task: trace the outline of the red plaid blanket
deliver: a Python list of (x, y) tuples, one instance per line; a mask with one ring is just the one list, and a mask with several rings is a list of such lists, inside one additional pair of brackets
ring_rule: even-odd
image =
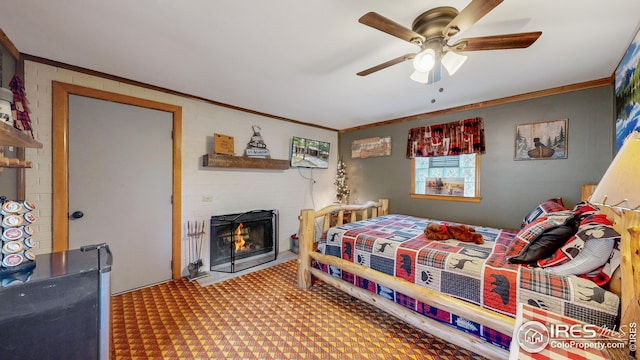
[[(573, 276), (559, 276), (543, 270), (507, 263), (506, 258), (515, 254), (510, 254), (510, 245), (517, 231), (474, 226), (475, 231), (483, 235), (485, 243), (481, 245), (453, 240), (438, 241), (428, 240), (423, 232), (427, 223), (439, 221), (402, 215), (389, 215), (331, 228), (319, 243), (318, 251), (357, 263), (387, 274), (399, 277), (424, 287), (459, 298), (515, 318), (519, 302), (600, 326), (615, 327), (618, 315), (619, 297), (613, 293), (607, 292), (590, 281)], [(336, 268), (319, 264), (321, 269), (344, 280), (362, 287), (428, 316), (453, 325), (503, 346), (508, 346), (510, 339), (504, 339), (497, 333), (478, 324), (424, 304), (366, 279), (362, 279)]]

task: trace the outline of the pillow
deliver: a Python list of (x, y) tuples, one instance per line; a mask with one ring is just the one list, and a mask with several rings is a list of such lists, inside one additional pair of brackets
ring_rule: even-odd
[(599, 208), (592, 204), (588, 201), (582, 201), (580, 202), (574, 206), (573, 210), (579, 218), (583, 218), (589, 215), (591, 215), (599, 213)]
[(540, 217), (554, 212), (568, 210), (564, 205), (561, 198), (557, 197), (545, 201), (541, 203), (534, 209), (527, 214), (522, 221), (521, 228), (524, 228), (526, 225), (531, 223)]
[(546, 230), (552, 227), (565, 224), (568, 219), (574, 217), (574, 213), (570, 209), (549, 214), (548, 216), (541, 216), (539, 217), (531, 223), (526, 225), (520, 230), (516, 234), (505, 254), (508, 258), (510, 256), (514, 257), (521, 253), (528, 245), (536, 239)]
[(541, 235), (544, 230), (552, 225), (552, 224), (545, 215), (535, 220), (531, 223), (526, 225), (520, 230), (516, 234), (514, 238), (510, 243), (505, 255), (508, 261), (512, 257), (516, 257), (534, 240)]
[[(611, 286), (620, 286), (619, 279), (617, 285), (615, 284), (616, 273), (621, 262), (619, 245), (621, 241), (617, 240), (614, 243), (613, 249), (609, 257), (608, 261), (604, 263), (604, 265), (588, 273), (579, 275), (579, 277), (590, 280), (599, 286), (604, 286), (610, 283), (610, 288), (615, 294), (615, 288), (612, 289)], [(618, 290), (617, 295), (621, 294)]]
[(507, 259), (510, 263), (517, 264), (529, 264), (548, 257), (555, 253), (561, 247), (575, 234), (578, 228), (578, 222), (573, 211), (560, 211), (538, 219), (521, 230), (516, 236), (521, 239), (525, 239), (529, 236), (529, 243), (522, 249), (518, 255)]
[(605, 265), (610, 259), (612, 252), (621, 236), (613, 229), (612, 223), (608, 220), (604, 214), (593, 214), (587, 216), (581, 221), (576, 234), (564, 245), (551, 256), (545, 259), (540, 260), (536, 263), (542, 267), (548, 268), (549, 271), (562, 275), (580, 275), (589, 273)]
[[(578, 275), (587, 274), (599, 268), (605, 264), (609, 258), (609, 256), (613, 250), (615, 241), (613, 238), (606, 238), (599, 241), (587, 241), (582, 249), (575, 258), (564, 264), (547, 268), (549, 271), (559, 275)], [(606, 257), (602, 255), (606, 253)]]

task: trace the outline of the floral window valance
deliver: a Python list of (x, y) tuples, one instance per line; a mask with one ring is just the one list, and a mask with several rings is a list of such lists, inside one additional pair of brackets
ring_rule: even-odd
[(409, 129), (407, 148), (407, 158), (422, 157), (450, 156), (454, 155), (478, 153), (485, 153), (485, 143), (483, 123), (482, 118), (472, 118), (464, 120)]

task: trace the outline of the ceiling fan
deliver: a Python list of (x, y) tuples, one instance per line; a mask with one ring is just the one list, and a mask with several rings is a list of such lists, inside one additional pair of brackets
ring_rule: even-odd
[(360, 17), (359, 22), (421, 47), (417, 53), (409, 53), (357, 73), (360, 76), (365, 76), (396, 64), (409, 60), (413, 60), (414, 71), (410, 78), (415, 81), (426, 84), (435, 83), (441, 79), (442, 67), (445, 67), (449, 75), (453, 75), (465, 61), (467, 57), (458, 53), (470, 51), (513, 49), (528, 47), (538, 39), (543, 32), (528, 32), (460, 39), (452, 44), (448, 43), (450, 39), (468, 29), (480, 19), (500, 4), (504, 0), (473, 0), (460, 13), (453, 7), (438, 7), (427, 11), (418, 16), (413, 22), (411, 30), (385, 17), (374, 12), (370, 12)]

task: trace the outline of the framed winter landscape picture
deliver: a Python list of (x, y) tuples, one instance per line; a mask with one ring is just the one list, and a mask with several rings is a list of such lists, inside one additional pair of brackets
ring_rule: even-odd
[(615, 102), (616, 106), (615, 141), (615, 154), (620, 149), (625, 138), (633, 131), (640, 131), (640, 72), (636, 71), (638, 65), (640, 61), (640, 32), (638, 32), (632, 42), (615, 72)]
[(516, 126), (514, 160), (533, 160), (556, 159), (567, 159), (567, 127), (568, 119), (557, 120), (519, 125)]

